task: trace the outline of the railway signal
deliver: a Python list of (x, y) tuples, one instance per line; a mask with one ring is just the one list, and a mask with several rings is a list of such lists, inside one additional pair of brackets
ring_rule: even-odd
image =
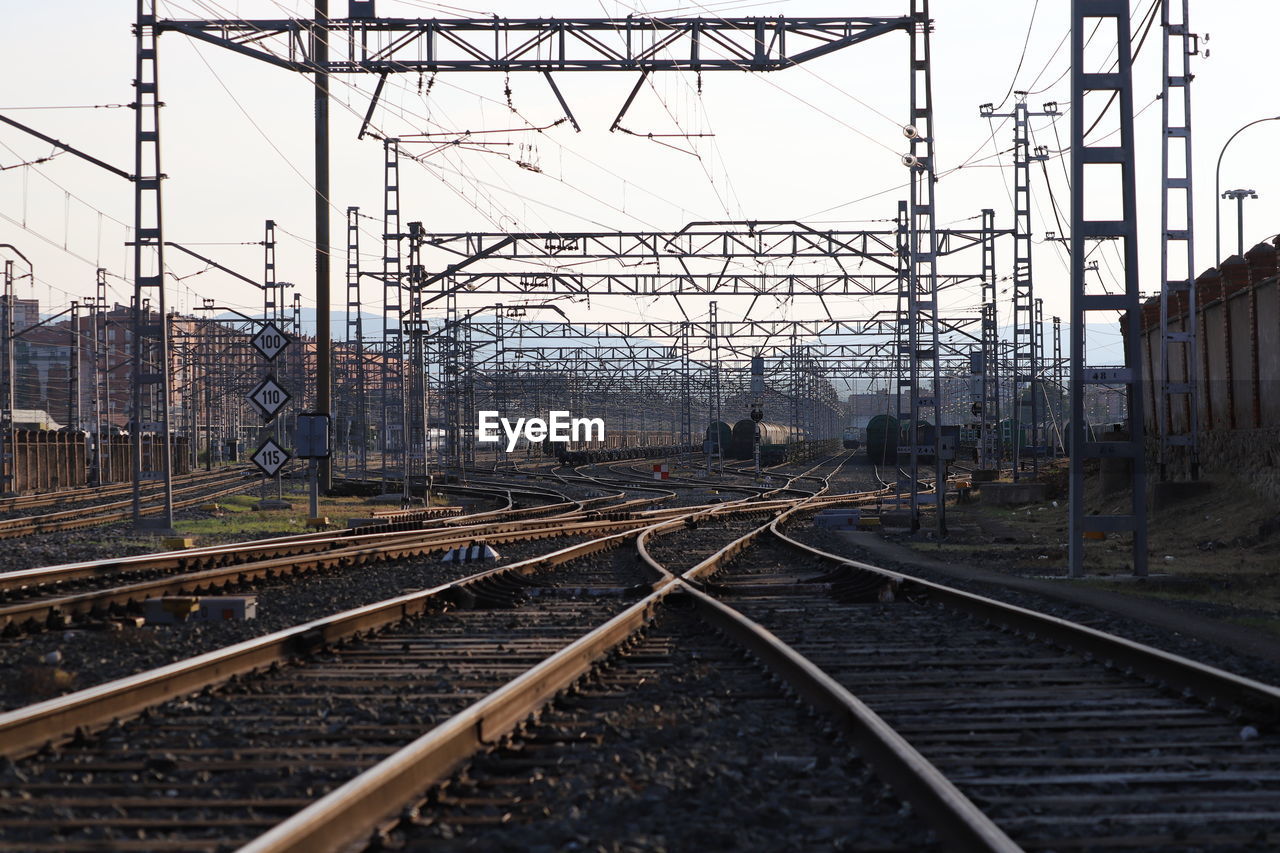
[(290, 458), (290, 454), (276, 442), (274, 438), (268, 437), (250, 459), (267, 478), (275, 477)]
[(272, 322), (268, 322), (265, 326), (256, 333), (251, 341), (252, 345), (268, 362), (272, 362), (290, 343), (290, 338)]
[(249, 393), (248, 398), (266, 421), (270, 422), (292, 398), (288, 391), (276, 381), (275, 376), (268, 375)]

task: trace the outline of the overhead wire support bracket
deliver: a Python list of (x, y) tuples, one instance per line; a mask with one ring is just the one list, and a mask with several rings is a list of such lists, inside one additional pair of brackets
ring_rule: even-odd
[(61, 141), (40, 132), (29, 126), (0, 114), (0, 121), (52, 145), (103, 169), (127, 180), (133, 182), (137, 180), (136, 176)]
[(544, 70), (543, 74), (558, 101), (565, 116), (573, 126), (575, 132), (581, 132), (581, 127), (573, 114), (549, 70)]

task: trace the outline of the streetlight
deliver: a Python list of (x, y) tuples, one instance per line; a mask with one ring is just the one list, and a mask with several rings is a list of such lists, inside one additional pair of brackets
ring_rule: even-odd
[(1255, 191), (1248, 189), (1236, 189), (1234, 190), (1229, 190), (1221, 194), (1221, 199), (1232, 199), (1237, 201), (1238, 211), (1238, 253), (1242, 258), (1244, 254), (1243, 202), (1246, 198), (1253, 199), (1257, 199), (1258, 195)]
[(1242, 132), (1252, 126), (1263, 122), (1280, 120), (1280, 116), (1273, 116), (1255, 120), (1241, 127), (1227, 139), (1220, 152), (1215, 173), (1215, 265), (1222, 261), (1221, 244), (1221, 224), (1220, 199), (1223, 197), (1220, 184), (1220, 172), (1223, 156), (1230, 143)]

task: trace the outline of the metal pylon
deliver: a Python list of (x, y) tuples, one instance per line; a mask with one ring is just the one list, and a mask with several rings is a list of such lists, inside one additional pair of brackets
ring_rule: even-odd
[(354, 437), (357, 468), (363, 475), (367, 461), (367, 410), (364, 343), (360, 278), (359, 207), (347, 207), (346, 294), (347, 298), (346, 321), (348, 359), (351, 369), (347, 371), (350, 397), (346, 402), (347, 418), (346, 429), (348, 453), (346, 461), (350, 468), (350, 447)]
[[(1199, 478), (1197, 374), (1197, 320), (1194, 254), (1194, 221), (1192, 167), (1191, 94), (1191, 57), (1198, 54), (1198, 37), (1189, 32), (1188, 9), (1190, 0), (1166, 0), (1161, 6), (1164, 48), (1162, 82), (1162, 193), (1161, 226), (1160, 365), (1156, 380), (1158, 394), (1156, 418), (1160, 426), (1159, 472), (1162, 480), (1176, 476), (1177, 458), (1176, 448), (1185, 448), (1186, 472), (1192, 480)], [(1181, 328), (1175, 329), (1170, 322), (1171, 313), (1179, 314), (1186, 312)], [(1174, 363), (1180, 363), (1181, 370), (1173, 369)]]
[[(1013, 201), (1014, 205), (1013, 330), (1013, 377), (1012, 432), (1013, 480), (1020, 480), (1023, 458), (1021, 434), (1028, 427), (1027, 448), (1037, 448), (1041, 445), (1039, 404), (1035, 387), (1035, 378), (1039, 370), (1038, 340), (1042, 333), (1036, 325), (1032, 259), (1030, 163), (1047, 160), (1047, 154), (1039, 150), (1033, 152), (1030, 143), (1030, 118), (1060, 116), (1055, 104), (1046, 104), (1041, 111), (1031, 112), (1026, 101), (1026, 93), (1018, 91), (1012, 112), (996, 114), (988, 103), (980, 108), (981, 115), (990, 118), (1012, 118), (1014, 122), (1013, 172), (1014, 176)], [(1038, 451), (1033, 449), (1031, 455), (1033, 477), (1038, 472)], [(1027, 403), (1025, 417), (1021, 391), (1025, 382)]]
[[(910, 388), (909, 419), (906, 432), (910, 446), (898, 454), (909, 458), (911, 521), (913, 531), (920, 527), (920, 507), (924, 502), (920, 485), (920, 446), (919, 424), (923, 418), (934, 425), (933, 453), (936, 465), (940, 466), (940, 400), (941, 388), (937, 299), (937, 242), (935, 193), (936, 181), (931, 79), (930, 28), (928, 0), (912, 0), (912, 25), (910, 31), (910, 122), (903, 130), (909, 140), (909, 154), (903, 159), (911, 174), (908, 208), (908, 351)], [(945, 534), (945, 483), (938, 477), (936, 493), (928, 496), (929, 502), (935, 502), (938, 535)], [(925, 397), (920, 385), (926, 375), (933, 388)]]
[[(710, 373), (709, 406), (709, 422), (714, 423), (722, 420), (722, 410), (719, 331), (718, 326), (718, 309), (717, 302), (713, 300), (709, 306), (709, 340), (708, 344)], [(720, 446), (720, 430), (715, 430), (712, 438), (714, 445), (711, 450), (717, 461), (722, 460), (724, 448)]]
[(409, 227), (409, 265), (408, 270), (409, 308), (406, 325), (409, 331), (409, 339), (407, 396), (403, 414), (403, 432), (405, 437), (404, 478), (404, 496), (411, 496), (410, 483), (413, 477), (420, 477), (425, 487), (428, 472), (427, 445), (428, 430), (425, 343), (425, 328), (422, 297), (425, 275), (421, 257), (423, 241), (422, 222), (410, 222)]
[(997, 301), (998, 281), (995, 252), (996, 244), (993, 209), (983, 209), (982, 214), (983, 241), (982, 246), (982, 356), (980, 428), (980, 462), (984, 469), (999, 470), (1001, 461), (1000, 422), (999, 357), (999, 342)]
[(692, 365), (692, 345), (691, 324), (686, 320), (681, 323), (679, 343), (680, 385), (680, 426), (679, 443), (684, 447), (689, 447), (692, 443), (692, 379), (691, 375)]
[[(164, 251), (160, 130), (160, 102), (158, 86), (158, 54), (155, 0), (138, 0), (136, 7), (135, 38), (135, 86), (134, 253), (134, 275), (131, 384), (132, 510), (134, 524), (137, 528), (164, 531), (173, 530), (173, 501), (169, 381), (167, 360), (170, 350), (164, 282)], [(162, 482), (163, 504), (160, 517), (142, 518), (142, 483), (149, 481)], [(151, 433), (149, 467), (143, 467), (143, 430)], [(155, 369), (147, 369), (152, 351), (159, 351)], [(157, 320), (153, 323), (145, 305), (153, 304)]]
[[(1132, 533), (1132, 572), (1139, 577), (1147, 574), (1146, 464), (1143, 444), (1142, 345), (1138, 264), (1137, 217), (1133, 121), (1131, 34), (1128, 0), (1072, 0), (1072, 70), (1071, 151), (1072, 185), (1071, 276), (1071, 419), (1069, 545), (1070, 572), (1073, 577), (1084, 576), (1085, 533)], [(1128, 460), (1131, 507), (1128, 514), (1104, 515), (1086, 513), (1084, 485), (1085, 459)], [(1126, 385), (1127, 394), (1127, 431), (1122, 440), (1103, 442), (1086, 440), (1084, 390), (1086, 384)], [(1124, 367), (1113, 370), (1088, 367), (1084, 343), (1086, 320), (1090, 311), (1121, 312), (1125, 322)], [(1090, 293), (1086, 287), (1086, 241), (1117, 238), (1123, 244), (1124, 288), (1122, 293)], [(1087, 144), (1085, 138), (1085, 95), (1090, 92), (1117, 93), (1119, 139), (1113, 144)], [(1084, 68), (1086, 18), (1102, 19), (1097, 33), (1115, 34), (1115, 69), (1097, 73)], [(1086, 195), (1113, 194), (1118, 188), (1122, 206), (1120, 218), (1112, 220), (1089, 220), (1084, 217)], [(1086, 173), (1086, 165), (1119, 166), (1119, 186), (1112, 167), (1105, 176)], [(1092, 45), (1100, 57), (1109, 44)]]
[(382, 273), (383, 291), (383, 312), (382, 333), (383, 355), (381, 367), (381, 403), (380, 444), (384, 489), (389, 488), (394, 472), (390, 459), (396, 449), (403, 454), (407, 437), (401, 434), (399, 444), (392, 441), (392, 428), (400, 429), (402, 425), (404, 382), (404, 355), (401, 250), (399, 152), (397, 139), (385, 139), (384, 144), (384, 200)]

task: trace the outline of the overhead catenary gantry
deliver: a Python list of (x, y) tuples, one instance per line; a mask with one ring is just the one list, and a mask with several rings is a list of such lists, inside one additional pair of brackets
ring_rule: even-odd
[[(542, 73), (564, 105), (551, 73), (562, 71), (616, 71), (648, 73), (664, 71), (774, 71), (789, 68), (894, 31), (927, 29), (927, 2), (912, 0), (912, 15), (889, 17), (739, 18), (699, 17), (408, 19), (356, 15), (343, 19), (330, 17), (328, 0), (316, 0), (314, 19), (157, 19), (156, 0), (137, 0), (136, 17), (139, 102), (137, 173), (150, 195), (136, 199), (136, 219), (155, 218), (154, 233), (138, 239), (150, 254), (162, 245), (159, 101), (156, 94), (157, 35), (173, 31), (294, 72), (313, 75), (315, 95), (315, 234), (317, 346), (315, 410), (328, 416), (331, 409), (329, 174), (329, 78), (335, 74), (377, 74), (460, 72)], [(163, 266), (155, 265), (156, 272), (136, 272), (135, 295), (140, 306), (144, 290), (157, 289), (163, 306)], [(167, 436), (168, 389), (161, 394), (160, 420)], [(154, 127), (142, 123), (144, 96), (150, 93), (148, 119), (155, 117)], [(143, 169), (143, 146), (154, 153), (154, 168)], [(326, 459), (320, 467), (322, 482), (327, 485), (332, 474)], [(135, 399), (140, 398), (143, 379), (135, 370)], [(171, 481), (171, 468), (165, 450), (163, 479)], [(350, 11), (372, 9), (372, 4), (351, 5)]]

